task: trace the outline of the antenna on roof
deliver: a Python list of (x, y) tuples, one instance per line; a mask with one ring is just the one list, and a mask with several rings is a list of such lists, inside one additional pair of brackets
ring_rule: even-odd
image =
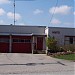
[(15, 18), (15, 1), (35, 1), (33, 0), (14, 0), (14, 26), (16, 21)]
[(14, 26), (16, 21), (15, 20), (15, 0), (14, 1)]

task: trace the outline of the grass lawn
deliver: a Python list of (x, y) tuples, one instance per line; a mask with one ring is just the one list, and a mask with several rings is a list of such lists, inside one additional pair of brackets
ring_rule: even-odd
[(55, 56), (55, 58), (63, 59), (70, 60), (71, 60), (75, 61), (75, 54), (67, 54), (69, 55), (65, 55)]

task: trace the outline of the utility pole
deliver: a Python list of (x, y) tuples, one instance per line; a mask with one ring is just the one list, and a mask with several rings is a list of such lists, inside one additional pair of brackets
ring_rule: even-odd
[(15, 0), (14, 1), (14, 26), (16, 21), (15, 20)]

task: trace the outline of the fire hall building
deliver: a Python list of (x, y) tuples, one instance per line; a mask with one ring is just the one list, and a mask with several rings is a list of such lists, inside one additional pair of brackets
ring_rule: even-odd
[(12, 25), (0, 25), (0, 53), (33, 53), (33, 50), (38, 50), (43, 51), (41, 50), (46, 50), (46, 37), (53, 37), (57, 40), (57, 44), (61, 46), (63, 45), (70, 44), (75, 44), (75, 28), (68, 28), (54, 27), (39, 26), (22, 26), (14, 25), (16, 26)]
[(11, 53), (32, 53), (33, 50), (46, 50), (46, 46), (45, 39), (46, 35), (45, 34), (45, 26), (20, 26), (6, 25), (0, 25), (0, 52), (4, 53), (8, 53), (6, 52)]

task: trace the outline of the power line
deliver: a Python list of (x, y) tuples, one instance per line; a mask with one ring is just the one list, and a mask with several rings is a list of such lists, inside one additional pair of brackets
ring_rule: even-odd
[(57, 0), (54, 11), (51, 17), (49, 24), (50, 24), (54, 16), (55, 11), (58, 4), (58, 0)]
[[(15, 20), (15, 1), (36, 1), (34, 0), (14, 0), (14, 26), (16, 21)], [(54, 16), (55, 11), (58, 4), (58, 0), (57, 0), (54, 11), (51, 17), (49, 24), (50, 24)]]

